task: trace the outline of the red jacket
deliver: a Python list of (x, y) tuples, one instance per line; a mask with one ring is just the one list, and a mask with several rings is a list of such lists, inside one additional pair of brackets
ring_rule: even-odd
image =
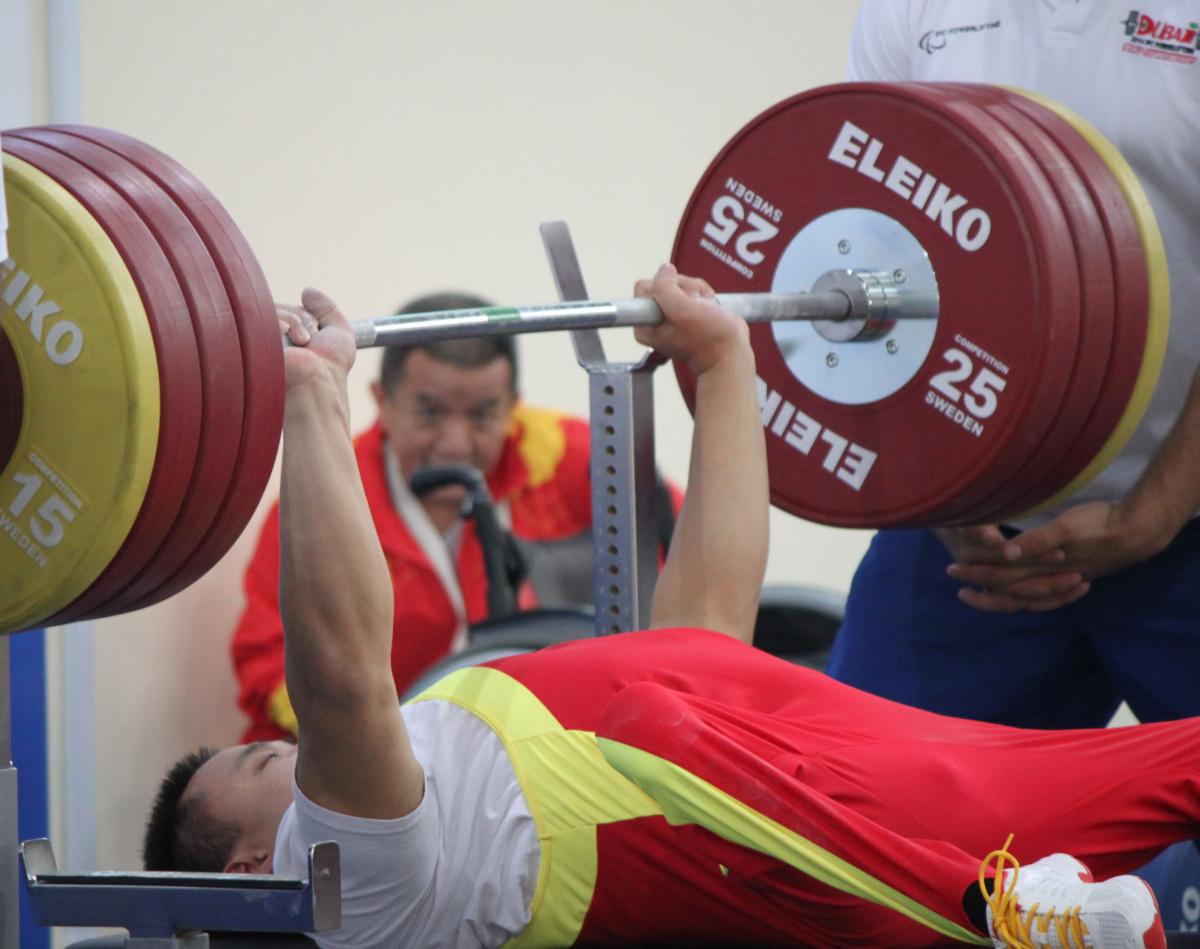
[[(494, 500), (509, 502), (513, 534), (528, 541), (559, 540), (577, 535), (590, 528), (589, 435), (586, 423), (549, 411), (519, 404), (501, 458), (487, 480)], [(383, 434), (377, 425), (356, 438), (355, 447), (365, 492), (393, 579), (395, 603), (392, 671), (401, 695), (420, 673), (450, 652), (456, 624), (452, 603), (431, 564), (392, 505), (383, 460)], [(247, 604), (232, 639), (232, 656), (239, 684), (239, 705), (251, 719), (245, 741), (278, 738), (295, 729), (294, 717), (284, 689), (284, 641), (278, 603), (279, 563), (278, 502), (268, 515), (244, 581)], [(487, 583), (481, 548), (471, 521), (466, 521), (459, 550), (457, 569), (469, 623), (485, 620)], [(521, 606), (535, 606), (529, 590), (524, 591)]]

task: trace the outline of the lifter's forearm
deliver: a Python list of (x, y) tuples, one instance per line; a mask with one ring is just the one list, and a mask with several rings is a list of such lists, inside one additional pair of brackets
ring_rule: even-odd
[(314, 702), (348, 701), (363, 684), (364, 671), (389, 670), (393, 602), (389, 575), (359, 477), (349, 432), (348, 405), (344, 378), (329, 370), (289, 390), (285, 411), (281, 497), (281, 557), (280, 600), (286, 643), (286, 673), (289, 693), (303, 728), (306, 713)]
[(768, 549), (768, 486), (763, 429), (754, 384), (754, 357), (747, 341), (730, 346), (719, 361), (698, 377), (688, 488), (655, 601), (653, 624), (678, 623), (707, 626), (748, 640), (752, 635)]

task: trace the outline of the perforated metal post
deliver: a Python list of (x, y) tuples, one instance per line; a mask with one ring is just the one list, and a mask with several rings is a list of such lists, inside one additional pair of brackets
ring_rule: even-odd
[[(593, 585), (597, 635), (640, 629), (648, 620), (658, 564), (656, 525), (657, 508), (652, 373), (657, 364), (646, 357), (636, 363), (608, 363), (597, 329), (571, 331), (578, 361), (589, 373), (593, 531)], [(549, 222), (540, 227), (560, 298), (565, 301), (587, 299), (587, 293), (567, 225), (562, 222)]]

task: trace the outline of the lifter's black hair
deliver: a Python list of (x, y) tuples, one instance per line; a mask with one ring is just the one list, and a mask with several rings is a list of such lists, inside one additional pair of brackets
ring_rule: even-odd
[(192, 779), (201, 766), (217, 754), (217, 749), (202, 747), (177, 761), (162, 780), (146, 829), (143, 845), (143, 863), (146, 870), (185, 872), (222, 872), (228, 863), (239, 836), (237, 827), (212, 815), (202, 797), (195, 797), (185, 802), (183, 798)]

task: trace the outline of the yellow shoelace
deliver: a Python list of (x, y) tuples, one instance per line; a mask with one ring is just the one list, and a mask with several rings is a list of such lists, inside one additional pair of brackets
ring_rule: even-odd
[[(1052, 949), (1049, 935), (1052, 925), (1058, 938), (1058, 945), (1064, 949), (1083, 948), (1088, 930), (1080, 918), (1080, 907), (1076, 906), (1063, 910), (1052, 907), (1039, 914), (1040, 904), (1036, 903), (1027, 909), (1023, 917), (1015, 894), (1020, 868), (1018, 861), (1008, 850), (1014, 836), (1010, 834), (1003, 847), (988, 854), (980, 864), (979, 881), (980, 889), (991, 911), (995, 937), (1002, 940), (1009, 949)], [(987, 885), (987, 871), (994, 861), (993, 889), (989, 892)], [(1011, 881), (1005, 887), (1004, 876), (1007, 866), (1011, 864), (1012, 874)]]

